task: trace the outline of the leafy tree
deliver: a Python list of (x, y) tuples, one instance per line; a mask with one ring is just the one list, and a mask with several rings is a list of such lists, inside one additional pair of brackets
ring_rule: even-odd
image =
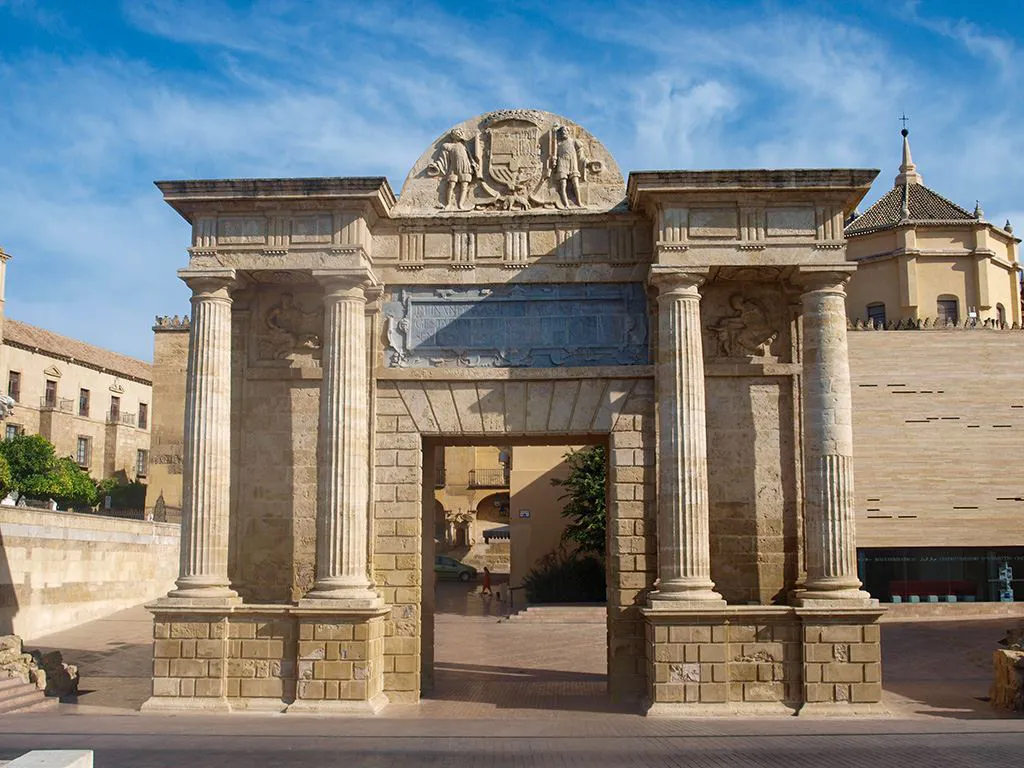
[(62, 507), (93, 507), (97, 502), (98, 493), (96, 484), (90, 476), (69, 457), (57, 459), (52, 473), (54, 485), (51, 497)]
[(54, 446), (40, 435), (18, 435), (0, 443), (0, 453), (7, 462), (11, 477), (11, 488), (19, 497), (46, 498), (53, 496), (54, 484), (53, 472), (56, 466), (56, 459)]
[(12, 488), (12, 477), (10, 467), (4, 455), (0, 455), (0, 498), (6, 497)]
[[(60, 506), (93, 506), (96, 502), (97, 492), (95, 482), (69, 457), (57, 458), (52, 444), (40, 435), (19, 435), (0, 443), (0, 456), (4, 460), (9, 474), (8, 488), (20, 496), (39, 499), (54, 499)], [(0, 470), (0, 482), (4, 475)]]
[(564, 458), (571, 468), (566, 479), (552, 479), (552, 484), (568, 490), (559, 498), (567, 500), (562, 512), (562, 516), (572, 520), (563, 533), (563, 541), (576, 544), (575, 554), (594, 554), (603, 559), (606, 543), (606, 476), (607, 472), (606, 453), (603, 446), (594, 446), (581, 450), (567, 453)]

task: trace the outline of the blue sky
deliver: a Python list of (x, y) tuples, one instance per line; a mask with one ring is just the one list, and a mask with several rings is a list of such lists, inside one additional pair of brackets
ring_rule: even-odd
[(419, 154), (447, 127), (478, 113), (511, 106), (535, 107), (562, 114), (585, 126), (607, 145), (622, 169), (857, 166), (882, 169), (869, 201), (886, 192), (899, 163), (899, 114), (908, 114), (915, 160), (928, 185), (967, 208), (980, 198), (988, 219), (1000, 224), (1008, 217), (1024, 232), (1024, 66), (1020, 63), (1022, 2), (687, 2), (351, 3), (338, 0), (134, 0), (130, 2), (0, 0), (0, 244), (13, 255), (7, 281), (7, 312), (13, 317), (145, 359), (151, 359), (153, 315), (188, 312), (188, 292), (173, 274), (187, 260), (188, 228), (161, 199), (153, 179), (273, 176), (387, 175), (396, 191)]

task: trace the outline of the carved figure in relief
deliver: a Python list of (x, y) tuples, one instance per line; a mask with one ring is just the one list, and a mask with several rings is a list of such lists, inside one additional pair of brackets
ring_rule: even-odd
[(427, 167), (428, 174), (442, 177), (445, 185), (443, 206), (438, 206), (449, 209), (456, 203), (458, 210), (467, 210), (467, 198), (470, 184), (479, 177), (479, 162), (470, 154), (469, 146), (470, 140), (463, 129), (457, 127), (450, 132), (447, 141), (441, 145), (439, 157)]
[(319, 328), (321, 322), (319, 311), (305, 312), (295, 303), (292, 294), (286, 293), (281, 295), (280, 301), (269, 309), (264, 320), (266, 327), (273, 332), (272, 338), (265, 344), (261, 357), (268, 357), (272, 359), (281, 359), (296, 351), (311, 353), (321, 348), (320, 334), (311, 332), (313, 327)]
[(573, 137), (567, 125), (556, 127), (554, 134), (556, 145), (551, 161), (552, 165), (552, 176), (555, 182), (562, 208), (575, 207), (584, 207), (580, 189), (580, 181), (586, 181), (588, 159), (583, 143)]
[(718, 346), (718, 354), (723, 357), (766, 357), (770, 352), (770, 347), (779, 334), (771, 328), (766, 308), (760, 301), (750, 298), (745, 298), (739, 293), (732, 295), (729, 300), (732, 313), (722, 318), (714, 325), (708, 327), (715, 335)]

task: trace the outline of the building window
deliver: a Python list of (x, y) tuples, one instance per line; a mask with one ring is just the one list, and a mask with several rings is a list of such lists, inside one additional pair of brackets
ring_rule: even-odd
[(20, 393), (21, 373), (17, 371), (9, 371), (8, 391), (7, 395), (17, 402), (20, 401)]
[(869, 322), (875, 326), (880, 327), (884, 327), (886, 320), (886, 308), (884, 303), (878, 302), (867, 305), (867, 317)]
[(955, 297), (947, 296), (940, 296), (937, 301), (937, 318), (939, 321), (954, 325), (959, 323), (958, 301)]
[(77, 440), (76, 453), (76, 463), (83, 468), (89, 467), (91, 460), (91, 438), (80, 435)]
[(1006, 325), (1006, 314), (1004, 305), (999, 302), (996, 306), (997, 320), (998, 323), (1001, 327)]
[(11, 440), (23, 433), (23, 427), (20, 425), (8, 423), (5, 428), (5, 437), (7, 440)]
[(79, 404), (79, 416), (88, 417), (90, 412), (90, 390), (82, 388), (84, 389), (80, 389)]
[(137, 450), (136, 473), (137, 476), (144, 476), (147, 474), (148, 464), (148, 450), (139, 449)]
[(57, 403), (57, 384), (56, 380), (46, 379), (45, 386), (44, 406), (50, 408), (55, 408)]
[(148, 404), (139, 402), (138, 423), (138, 427), (141, 429), (147, 429), (148, 425)]
[(120, 418), (120, 396), (111, 396), (109, 421), (114, 422), (118, 422)]

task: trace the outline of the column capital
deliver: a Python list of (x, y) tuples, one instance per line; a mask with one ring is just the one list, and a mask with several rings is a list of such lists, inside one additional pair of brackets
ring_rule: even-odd
[(230, 293), (238, 284), (238, 278), (236, 270), (232, 268), (222, 268), (209, 270), (187, 269), (178, 270), (177, 275), (192, 291), (194, 297), (222, 298), (228, 298)]
[(816, 292), (820, 291), (845, 295), (845, 287), (856, 269), (855, 264), (848, 267), (836, 266), (830, 266), (826, 268), (818, 268), (810, 267), (800, 268), (791, 278), (794, 284), (800, 287), (803, 293)]
[(647, 283), (656, 288), (660, 296), (672, 293), (684, 293), (692, 295), (699, 295), (697, 290), (707, 279), (710, 271), (709, 267), (698, 267), (682, 269), (663, 265), (653, 265), (650, 270)]
[(356, 290), (362, 290), (366, 298), (377, 297), (374, 291), (383, 289), (383, 285), (370, 269), (347, 269), (345, 270), (313, 270), (311, 274), (314, 279), (323, 286), (326, 295), (342, 294)]

